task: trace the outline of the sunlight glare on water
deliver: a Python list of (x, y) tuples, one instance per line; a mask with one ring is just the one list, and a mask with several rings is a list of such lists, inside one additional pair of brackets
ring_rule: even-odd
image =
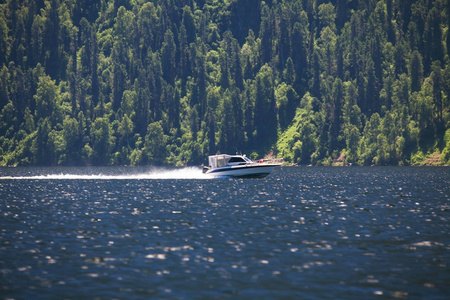
[(206, 180), (200, 168), (159, 169), (150, 167), (38, 167), (0, 169), (0, 299), (256, 299), (448, 299), (450, 276), (450, 168), (326, 168), (280, 167), (263, 179), (228, 179)]

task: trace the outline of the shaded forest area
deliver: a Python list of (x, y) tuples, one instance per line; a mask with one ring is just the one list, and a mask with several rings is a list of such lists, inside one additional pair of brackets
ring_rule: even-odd
[(240, 151), (254, 158), (271, 153), (291, 163), (322, 165), (337, 163), (367, 165), (397, 165), (420, 164), (431, 154), (439, 164), (450, 164), (450, 0), (296, 0), (223, 0), (0, 0), (0, 165), (144, 165), (192, 165), (205, 163), (207, 155)]

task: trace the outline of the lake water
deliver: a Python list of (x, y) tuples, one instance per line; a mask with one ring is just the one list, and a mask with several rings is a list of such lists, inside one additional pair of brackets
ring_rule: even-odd
[(333, 168), (281, 167), (264, 179), (206, 179), (199, 168), (165, 169), (108, 167), (103, 168), (0, 168), (0, 299), (235, 299), (450, 299), (450, 167), (369, 167)]

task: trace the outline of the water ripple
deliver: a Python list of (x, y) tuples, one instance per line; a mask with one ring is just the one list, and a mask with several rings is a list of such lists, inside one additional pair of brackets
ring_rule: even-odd
[[(0, 179), (0, 293), (6, 298), (222, 298), (304, 298), (308, 299), (379, 298), (423, 298), (444, 299), (449, 295), (450, 269), (449, 215), (450, 177), (448, 168), (289, 168), (282, 167), (265, 179), (217, 179), (213, 180), (159, 179), (129, 177), (121, 179), (113, 172), (132, 174), (132, 169), (92, 169), (88, 178), (81, 178), (86, 169), (70, 170), (70, 174), (77, 174), (78, 178), (37, 179), (38, 170), (21, 169), (1, 177), (30, 176), (34, 178), (19, 180)], [(43, 174), (57, 174), (54, 169), (45, 169)], [(100, 173), (111, 178), (91, 177)]]

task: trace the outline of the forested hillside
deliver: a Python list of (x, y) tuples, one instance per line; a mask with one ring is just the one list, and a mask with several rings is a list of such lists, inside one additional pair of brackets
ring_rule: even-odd
[(206, 163), (206, 157), (217, 152), (232, 153), (239, 151), (256, 158), (271, 153), (292, 163), (320, 165), (334, 162), (367, 165), (421, 164), (427, 156), (434, 154), (435, 163), (450, 163), (450, 0), (266, 0), (4, 0), (0, 0), (0, 165), (130, 165), (153, 164), (190, 165)]

